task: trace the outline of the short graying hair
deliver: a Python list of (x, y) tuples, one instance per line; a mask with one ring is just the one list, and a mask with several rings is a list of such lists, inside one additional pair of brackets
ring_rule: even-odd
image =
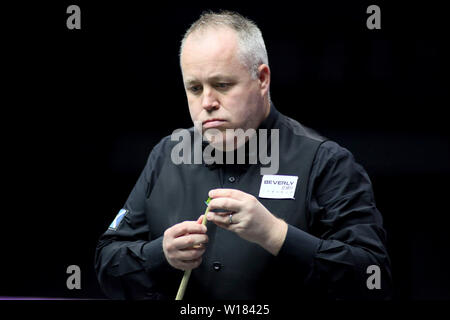
[(262, 64), (268, 65), (268, 57), (264, 41), (260, 30), (254, 22), (235, 12), (227, 11), (222, 11), (218, 13), (207, 11), (202, 13), (198, 20), (191, 25), (184, 35), (181, 44), (179, 54), (181, 66), (181, 55), (186, 40), (189, 35), (196, 31), (205, 30), (210, 27), (229, 27), (237, 33), (238, 41), (238, 56), (241, 62), (246, 66), (247, 66), (253, 79), (258, 78), (258, 67)]

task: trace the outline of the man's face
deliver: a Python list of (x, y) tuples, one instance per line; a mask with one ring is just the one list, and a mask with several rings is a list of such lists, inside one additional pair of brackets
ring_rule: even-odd
[[(237, 36), (233, 30), (224, 27), (222, 28), (212, 28), (199, 32), (194, 32), (187, 38), (182, 52), (181, 61), (182, 73), (188, 101), (189, 109), (192, 120), (201, 122), (204, 135), (209, 141), (219, 146), (227, 142), (225, 129), (241, 129), (246, 130), (250, 128), (256, 129), (267, 113), (264, 107), (264, 95), (266, 91), (261, 89), (261, 83), (259, 79), (253, 79), (248, 69), (239, 59), (237, 53)], [(204, 131), (211, 128), (220, 130), (220, 134), (212, 135)]]

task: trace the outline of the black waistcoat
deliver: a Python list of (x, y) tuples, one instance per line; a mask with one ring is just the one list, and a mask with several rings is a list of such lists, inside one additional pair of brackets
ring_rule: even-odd
[[(146, 202), (146, 213), (150, 230), (150, 240), (160, 237), (166, 229), (175, 224), (187, 220), (196, 220), (206, 209), (205, 201), (210, 190), (216, 188), (234, 188), (253, 195), (273, 214), (283, 219), (289, 224), (308, 232), (308, 213), (306, 209), (306, 200), (309, 175), (316, 152), (323, 139), (307, 129), (297, 122), (279, 113), (272, 104), (269, 117), (261, 124), (260, 129), (279, 129), (279, 166), (278, 175), (298, 176), (295, 194), (295, 199), (264, 199), (258, 197), (262, 179), (260, 163), (249, 165), (235, 165), (175, 164), (171, 161), (170, 150), (174, 144), (167, 144), (165, 162)], [(185, 296), (185, 300), (196, 299), (243, 299), (272, 298), (280, 294), (285, 284), (277, 282), (276, 258), (259, 246), (242, 239), (235, 234), (220, 228), (212, 223), (208, 223), (208, 231), (209, 241), (201, 266), (193, 270)], [(169, 288), (175, 295), (177, 288)]]

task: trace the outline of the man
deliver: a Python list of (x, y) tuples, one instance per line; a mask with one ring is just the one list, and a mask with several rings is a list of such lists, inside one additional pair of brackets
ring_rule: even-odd
[[(206, 142), (202, 148), (213, 146), (214, 152), (226, 154), (245, 149), (245, 163), (176, 164), (171, 157), (175, 144), (168, 136), (155, 146), (144, 169), (123, 208), (98, 243), (95, 266), (102, 289), (110, 298), (149, 299), (174, 299), (184, 270), (193, 270), (184, 299), (278, 299), (321, 298), (334, 299), (357, 298), (385, 298), (390, 296), (391, 274), (381, 216), (376, 207), (370, 180), (363, 168), (355, 162), (350, 152), (331, 141), (326, 140), (276, 110), (269, 97), (270, 73), (265, 45), (260, 31), (252, 21), (232, 12), (205, 13), (185, 32), (180, 51), (180, 62), (190, 113), (194, 123), (201, 123), (200, 130)], [(279, 137), (274, 141), (266, 139), (268, 145), (273, 151), (279, 148), (278, 170), (272, 175), (262, 175), (263, 161), (249, 164), (250, 139), (238, 139), (230, 133), (237, 129), (248, 130), (269, 130), (269, 136)], [(201, 223), (207, 197), (212, 199), (209, 203), (208, 223), (205, 228)], [(191, 128), (190, 133), (194, 137), (196, 128)]]

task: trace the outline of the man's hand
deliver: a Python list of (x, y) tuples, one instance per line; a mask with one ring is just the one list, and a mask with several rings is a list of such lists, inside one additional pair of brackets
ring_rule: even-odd
[(205, 245), (208, 241), (208, 237), (206, 234), (207, 228), (202, 223), (203, 214), (197, 221), (184, 221), (169, 228), (164, 232), (163, 243), (163, 250), (166, 258), (170, 265), (177, 269), (184, 270), (189, 270), (197, 268), (202, 263), (202, 256), (205, 251)]
[[(271, 213), (253, 196), (244, 192), (234, 189), (215, 189), (210, 191), (208, 195), (212, 198), (209, 204), (210, 211), (207, 216), (208, 220), (213, 222), (220, 227), (234, 232), (244, 239), (258, 244), (274, 255), (277, 255), (283, 244), (287, 233), (287, 224), (282, 220), (276, 217)], [(215, 209), (225, 210), (227, 212), (210, 212)], [(232, 222), (230, 225), (230, 214), (232, 214)]]

